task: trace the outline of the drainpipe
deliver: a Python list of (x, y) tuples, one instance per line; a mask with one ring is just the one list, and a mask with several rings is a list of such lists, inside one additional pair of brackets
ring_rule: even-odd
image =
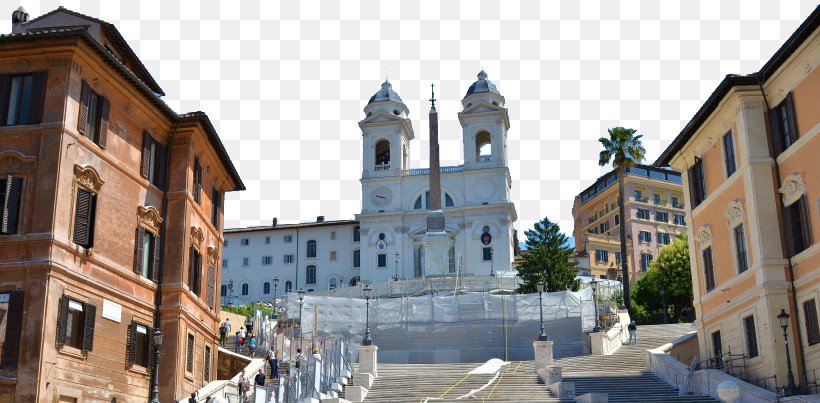
[(295, 268), (295, 283), (292, 292), (298, 291), (298, 283), (299, 261), (299, 230), (297, 226), (296, 231), (296, 245)]
[[(802, 333), (800, 325), (798, 300), (794, 283), (795, 277), (792, 261), (792, 257), (786, 251), (787, 263), (789, 274), (789, 282), (791, 290), (790, 295), (794, 308), (794, 315), (796, 326), (796, 333), (798, 342), (795, 351), (799, 353), (799, 357), (802, 365), (801, 377), (803, 386), (807, 385), (807, 373), (806, 360), (803, 346)], [(781, 173), (778, 161), (776, 155), (773, 158), (776, 174), (777, 184), (777, 189), (780, 189), (782, 185)], [(758, 79), (758, 85), (763, 96), (767, 112), (771, 110), (762, 85), (765, 79), (759, 76)], [(781, 212), (784, 208), (782, 197), (777, 197), (778, 202)], [(766, 123), (771, 122), (768, 118)], [(769, 133), (772, 132), (770, 127)]]

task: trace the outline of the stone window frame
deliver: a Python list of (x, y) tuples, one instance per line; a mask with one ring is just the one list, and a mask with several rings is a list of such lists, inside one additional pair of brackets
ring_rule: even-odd
[(746, 337), (745, 318), (752, 316), (755, 324), (755, 334), (757, 341), (758, 354), (756, 357), (746, 358), (746, 363), (752, 365), (761, 362), (763, 354), (762, 355), (760, 340), (761, 342), (761, 335), (765, 333), (760, 331), (765, 329), (760, 321), (760, 317), (757, 313), (755, 306), (752, 306), (736, 314), (738, 325), (737, 329), (740, 331), (740, 336), (744, 354), (748, 353), (748, 347)]
[(789, 175), (784, 179), (781, 188), (777, 190), (781, 195), (784, 209), (800, 199), (806, 192), (807, 188), (804, 182), (802, 173), (796, 172)]
[(16, 150), (7, 150), (0, 153), (0, 176), (4, 177), (8, 176), (19, 177), (23, 179), (22, 193), (20, 200), (20, 207), (18, 214), (17, 233), (9, 236), (17, 236), (29, 232), (29, 212), (32, 210), (28, 207), (33, 204), (34, 188), (34, 180), (36, 172), (36, 157), (26, 155)]

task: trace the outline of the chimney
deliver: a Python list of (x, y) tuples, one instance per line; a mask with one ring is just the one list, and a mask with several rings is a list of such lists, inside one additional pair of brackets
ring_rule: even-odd
[(317, 216), (316, 221), (318, 223), (324, 222), (325, 218), (325, 216)]
[(29, 15), (21, 5), (17, 10), (13, 12), (12, 17), (12, 33), (19, 33), (23, 31), (22, 24), (28, 22), (29, 18)]
[(278, 221), (277, 217), (273, 217), (272, 222), (272, 226), (277, 226)]

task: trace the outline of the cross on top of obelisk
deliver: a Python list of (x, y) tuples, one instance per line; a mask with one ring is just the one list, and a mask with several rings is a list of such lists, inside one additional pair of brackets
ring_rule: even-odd
[(435, 84), (431, 83), (431, 93), (432, 93), (430, 101), (431, 101), (431, 109), (435, 109), (435, 100), (436, 102), (434, 91), (434, 85)]

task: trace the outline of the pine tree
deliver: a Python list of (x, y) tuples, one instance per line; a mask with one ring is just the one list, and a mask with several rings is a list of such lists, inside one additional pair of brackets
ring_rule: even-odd
[(518, 271), (518, 275), (523, 281), (518, 290), (519, 293), (532, 293), (537, 292), (536, 284), (540, 281), (544, 281), (548, 292), (562, 291), (570, 289), (577, 289), (575, 278), (578, 272), (576, 261), (572, 260), (574, 249), (570, 246), (568, 237), (560, 232), (559, 226), (545, 218), (539, 222), (535, 223), (534, 229), (525, 231), (527, 251), (524, 255), (524, 263)]

